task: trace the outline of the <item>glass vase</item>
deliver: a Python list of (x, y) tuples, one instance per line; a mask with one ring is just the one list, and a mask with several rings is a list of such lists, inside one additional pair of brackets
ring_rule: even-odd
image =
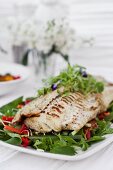
[(13, 61), (16, 63), (22, 64), (23, 57), (27, 51), (28, 50), (26, 45), (24, 44), (22, 45), (13, 45), (12, 47)]
[(66, 64), (66, 62), (62, 57), (61, 55), (56, 53), (52, 53), (52, 54), (48, 56), (44, 55), (43, 57), (42, 53), (38, 52), (36, 51), (38, 50), (33, 50), (32, 52), (33, 66), (35, 73), (35, 77), (37, 78), (35, 78), (38, 83), (41, 84), (41, 80), (55, 75), (58, 74), (61, 69), (65, 68)]

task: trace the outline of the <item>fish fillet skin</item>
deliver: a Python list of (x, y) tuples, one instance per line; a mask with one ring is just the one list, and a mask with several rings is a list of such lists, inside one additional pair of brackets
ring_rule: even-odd
[[(44, 133), (54, 131), (59, 132), (62, 130), (73, 130), (77, 132), (78, 131), (88, 122), (96, 117), (97, 115), (98, 114), (103, 112), (106, 111), (109, 105), (113, 99), (113, 87), (105, 87), (103, 93), (99, 94), (90, 94), (86, 96), (82, 95), (82, 94), (77, 92), (73, 93), (71, 93), (67, 96), (63, 97), (62, 96), (58, 96), (57, 92), (55, 91), (40, 98), (38, 98), (26, 106), (18, 112), (14, 119), (14, 122), (19, 122), (20, 120), (23, 115), (25, 119), (24, 122), (29, 128), (34, 130), (40, 133)], [(43, 103), (43, 101), (47, 101), (48, 102)]]

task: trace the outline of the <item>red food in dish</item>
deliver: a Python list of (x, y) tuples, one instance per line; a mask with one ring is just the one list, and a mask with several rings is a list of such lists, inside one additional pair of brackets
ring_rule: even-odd
[(12, 122), (12, 121), (14, 117), (15, 116), (2, 116), (2, 120), (5, 121)]
[(25, 147), (29, 146), (30, 141), (27, 137), (23, 137), (21, 138), (22, 140), (22, 146)]

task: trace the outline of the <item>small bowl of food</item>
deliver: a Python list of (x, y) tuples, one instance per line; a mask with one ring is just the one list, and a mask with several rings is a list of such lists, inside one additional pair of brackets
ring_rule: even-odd
[(8, 93), (9, 93), (20, 86), (17, 86), (21, 84), (29, 77), (30, 72), (29, 74), (29, 72), (28, 68), (27, 68), (24, 66), (18, 64), (10, 63), (0, 63), (0, 95), (4, 95)]
[(0, 78), (0, 82), (5, 82), (15, 80), (21, 79), (21, 76), (17, 75), (16, 76), (11, 74), (12, 73), (7, 73), (3, 75), (1, 73)]

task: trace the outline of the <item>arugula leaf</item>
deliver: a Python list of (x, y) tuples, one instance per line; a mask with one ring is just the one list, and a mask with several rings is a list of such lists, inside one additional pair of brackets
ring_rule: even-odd
[(53, 135), (53, 138), (51, 134), (50, 136), (48, 135), (44, 135), (43, 137), (39, 136), (41, 135), (37, 136), (37, 140), (36, 137), (36, 135), (34, 139), (33, 138), (32, 137), (32, 141), (34, 140), (34, 143), (33, 147), (37, 149), (43, 149), (45, 151), (49, 151), (49, 152), (69, 155), (73, 155), (75, 154), (75, 150), (73, 146), (78, 144), (76, 142), (76, 141), (70, 137), (68, 136), (64, 136), (59, 134), (56, 136), (57, 135)]
[(111, 102), (109, 106), (107, 111), (110, 112), (110, 115), (106, 116), (105, 119), (107, 121), (113, 122), (113, 102)]
[(18, 134), (9, 132), (5, 130), (0, 130), (0, 140), (5, 141), (7, 143), (16, 145), (20, 145), (22, 141), (20, 135)]
[(42, 149), (46, 151), (50, 151), (52, 147), (53, 140), (49, 137), (45, 137), (47, 138), (42, 138), (41, 140), (37, 139), (39, 140), (36, 140), (35, 144), (33, 146), (37, 149)]
[(108, 108), (108, 111), (113, 112), (113, 102), (111, 102)]
[(70, 146), (71, 145), (77, 145), (77, 143), (74, 139), (69, 136), (61, 136), (61, 139), (59, 140), (63, 141), (63, 139), (66, 143), (66, 144)]
[(21, 138), (15, 137), (13, 137), (5, 141), (6, 143), (14, 145), (20, 145), (22, 142)]
[(0, 130), (0, 140), (5, 141), (9, 139), (10, 139), (10, 137), (7, 133), (6, 134), (4, 130)]
[(8, 135), (13, 138), (20, 138), (21, 139), (20, 135), (15, 133), (11, 133), (11, 132), (5, 130), (5, 131), (7, 134)]
[(15, 145), (20, 145), (22, 142), (20, 135), (19, 135), (15, 133), (11, 133), (7, 131), (3, 130), (0, 130), (0, 140), (5, 141), (7, 143)]
[(70, 134), (69, 136), (73, 138), (74, 140), (79, 141), (80, 141), (83, 136), (82, 134), (78, 134), (78, 133), (75, 135)]
[(49, 88), (43, 87), (43, 88), (38, 90), (38, 95), (40, 96), (46, 94), (52, 90)]
[(6, 115), (7, 116), (13, 116), (15, 113), (14, 109), (16, 108), (18, 104), (22, 103), (23, 99), (23, 97), (20, 97), (7, 104), (1, 107), (0, 110), (1, 113)]
[(101, 136), (94, 136), (90, 138), (91, 139), (86, 142), (90, 144), (95, 143), (101, 141), (105, 139), (105, 137)]
[(87, 150), (89, 146), (86, 140), (82, 137), (80, 142), (79, 145), (82, 149), (83, 151)]
[(56, 146), (51, 150), (50, 151), (51, 153), (60, 154), (67, 155), (71, 155), (69, 156), (75, 155), (75, 151), (73, 147), (69, 146)]
[(37, 134), (39, 135), (34, 135), (29, 137), (31, 141), (32, 140), (34, 142), (37, 140), (42, 140), (42, 138), (47, 138), (48, 137), (54, 139), (52, 140), (57, 140), (58, 138), (58, 136), (52, 134), (48, 134), (42, 135), (44, 134)]
[(94, 129), (92, 132), (95, 137), (95, 135), (98, 136), (102, 136), (108, 134), (112, 134), (113, 132), (113, 128), (111, 128), (111, 122), (103, 120), (99, 121), (101, 120), (97, 120), (98, 126), (98, 128)]

